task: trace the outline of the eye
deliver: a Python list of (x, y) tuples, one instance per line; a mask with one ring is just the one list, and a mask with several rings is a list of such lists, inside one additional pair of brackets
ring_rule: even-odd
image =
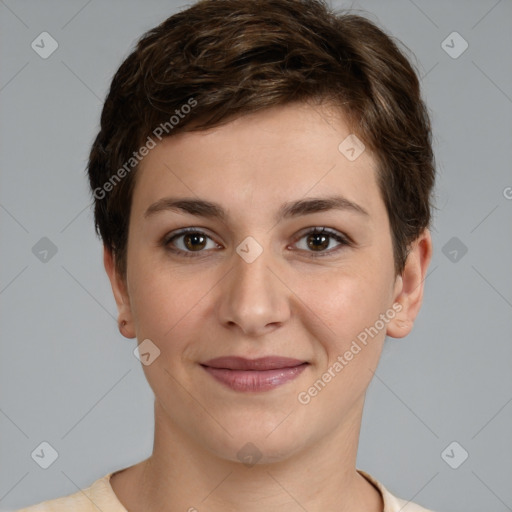
[[(339, 250), (344, 246), (350, 246), (351, 242), (349, 239), (338, 232), (327, 228), (315, 228), (304, 233), (297, 239), (300, 241), (305, 239), (305, 245), (300, 249), (309, 252), (312, 257), (316, 257), (327, 256)], [(330, 246), (333, 239), (338, 242), (338, 246), (328, 251), (326, 249)]]
[[(197, 257), (202, 256), (206, 249), (219, 249), (220, 247), (211, 237), (199, 229), (191, 227), (192, 228), (185, 228), (166, 237), (162, 240), (162, 245), (168, 250), (181, 256), (190, 257)], [(349, 238), (336, 231), (324, 227), (320, 228), (316, 227), (298, 236), (294, 244), (305, 239), (305, 244), (298, 249), (309, 253), (309, 256), (314, 257), (329, 256), (336, 252), (345, 246), (351, 246), (352, 242)], [(337, 242), (339, 246), (326, 250), (330, 247), (333, 240)]]
[[(193, 257), (198, 253), (204, 252), (203, 249), (210, 249), (219, 247), (208, 235), (196, 228), (185, 228), (176, 233), (171, 236), (165, 237), (162, 243), (169, 251), (188, 257)], [(208, 240), (212, 244), (208, 247)]]

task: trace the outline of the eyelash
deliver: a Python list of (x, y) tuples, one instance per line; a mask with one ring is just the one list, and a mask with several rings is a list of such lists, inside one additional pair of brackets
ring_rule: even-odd
[[(313, 234), (321, 234), (333, 239), (334, 239), (341, 244), (337, 248), (326, 251), (321, 251), (317, 253), (313, 251), (307, 251), (313, 258), (329, 256), (339, 251), (345, 246), (353, 246), (352, 242), (348, 237), (344, 236), (338, 232), (325, 227), (319, 228), (315, 227), (297, 237), (294, 241), (294, 244), (303, 238)], [(197, 228), (190, 227), (192, 228), (185, 228), (169, 236), (164, 237), (162, 244), (166, 249), (173, 253), (186, 257), (202, 257), (205, 250), (197, 251), (185, 251), (175, 248), (170, 245), (176, 238), (190, 233), (203, 235), (212, 240), (212, 238)]]

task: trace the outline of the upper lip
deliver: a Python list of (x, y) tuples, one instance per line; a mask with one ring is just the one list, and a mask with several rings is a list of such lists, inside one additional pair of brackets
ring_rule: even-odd
[(235, 370), (266, 370), (295, 367), (307, 362), (292, 358), (277, 356), (270, 356), (253, 359), (248, 359), (236, 356), (227, 356), (211, 359), (201, 364), (204, 366), (215, 368), (221, 368)]

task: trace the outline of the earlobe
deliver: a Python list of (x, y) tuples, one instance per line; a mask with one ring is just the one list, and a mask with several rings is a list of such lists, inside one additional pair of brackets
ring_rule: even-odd
[(104, 252), (103, 258), (105, 270), (109, 278), (111, 284), (112, 290), (118, 309), (118, 323), (121, 334), (127, 338), (133, 338), (136, 336), (134, 331), (133, 322), (133, 318), (128, 294), (126, 284), (117, 271), (115, 264), (115, 260), (112, 252), (104, 246), (103, 250)]
[(419, 312), (422, 303), (425, 279), (432, 255), (432, 242), (429, 229), (425, 229), (419, 237), (410, 245), (410, 249), (402, 275), (397, 277), (394, 301), (401, 305), (400, 311), (396, 314), (395, 318), (388, 323), (386, 334), (391, 337), (398, 338), (404, 337), (410, 333), (413, 327), (416, 317)]

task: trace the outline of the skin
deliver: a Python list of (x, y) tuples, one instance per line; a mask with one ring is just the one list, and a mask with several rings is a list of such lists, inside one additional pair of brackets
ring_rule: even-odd
[[(126, 338), (149, 339), (160, 349), (160, 356), (142, 369), (155, 395), (155, 432), (153, 453), (148, 459), (111, 476), (113, 490), (128, 511), (202, 511), (298, 511), (383, 512), (381, 494), (356, 471), (356, 457), (365, 393), (378, 363), (386, 334), (397, 339), (409, 334), (422, 302), (423, 283), (433, 251), (428, 229), (412, 244), (403, 275), (395, 276), (391, 233), (386, 209), (376, 182), (375, 161), (368, 148), (351, 162), (337, 148), (351, 132), (339, 111), (327, 106), (295, 103), (240, 117), (207, 131), (183, 133), (163, 140), (145, 157), (138, 171), (130, 218), (126, 280), (117, 274), (111, 252), (104, 250), (104, 261), (119, 311), (119, 319), (127, 322), (121, 331)], [(293, 357), (310, 363), (296, 379), (267, 392), (236, 392), (216, 381), (198, 363), (227, 354), (254, 358), (269, 355)], [(298, 402), (298, 393), (308, 390), (366, 328), (372, 326), (394, 303), (402, 308), (307, 405)], [(274, 222), (274, 216), (281, 204), (307, 197), (321, 197), (338, 193), (366, 209), (368, 216), (349, 210), (328, 210)], [(221, 204), (229, 213), (225, 222), (169, 209), (145, 218), (143, 213), (153, 203), (166, 196), (206, 199)], [(332, 237), (323, 249), (308, 246), (308, 228), (327, 227), (351, 238), (353, 245), (342, 245)], [(174, 240), (174, 247), (193, 254), (191, 258), (172, 253), (161, 244), (162, 238), (184, 227), (195, 227), (211, 238), (186, 242), (186, 235)], [(263, 251), (251, 264), (242, 259), (235, 249), (249, 235), (259, 243)], [(250, 441), (262, 455), (250, 468), (239, 461), (237, 452)]]

